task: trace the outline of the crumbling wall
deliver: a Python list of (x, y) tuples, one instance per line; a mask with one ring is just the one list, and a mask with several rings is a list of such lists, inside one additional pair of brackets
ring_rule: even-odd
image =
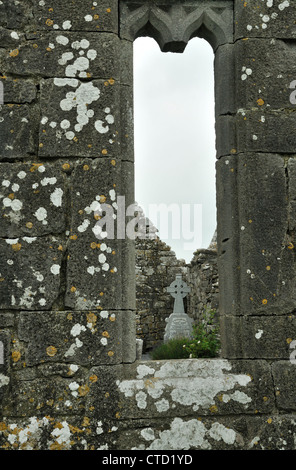
[(188, 269), (184, 260), (178, 260), (175, 254), (168, 245), (157, 237), (154, 239), (140, 239), (136, 240), (136, 313), (137, 337), (143, 340), (143, 352), (150, 350), (163, 341), (166, 324), (165, 320), (173, 311), (173, 299), (171, 295), (166, 289), (175, 278), (176, 274), (182, 274), (185, 280)]

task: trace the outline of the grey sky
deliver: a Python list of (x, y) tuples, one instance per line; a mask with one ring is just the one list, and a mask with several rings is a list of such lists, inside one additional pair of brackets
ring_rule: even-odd
[[(175, 240), (163, 232), (156, 220), (152, 220), (160, 230), (159, 237), (174, 249), (177, 256), (189, 262), (195, 249), (208, 247), (216, 227), (215, 158), (213, 51), (207, 42), (197, 38), (190, 41), (183, 54), (162, 53), (155, 41), (149, 38), (138, 38), (134, 44), (134, 89), (135, 111), (135, 142), (136, 200), (143, 208), (149, 217), (149, 204), (178, 204), (181, 224), (182, 204), (190, 204), (191, 230), (198, 231), (197, 224), (202, 226), (202, 237), (199, 244), (190, 250), (184, 250), (184, 239)], [(194, 219), (194, 204), (202, 204), (202, 221)], [(185, 233), (181, 225), (180, 234)], [(169, 235), (173, 228), (169, 225)]]

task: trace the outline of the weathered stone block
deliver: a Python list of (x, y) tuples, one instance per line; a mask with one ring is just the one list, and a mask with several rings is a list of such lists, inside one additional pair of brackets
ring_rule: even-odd
[(290, 1), (276, 0), (271, 0), (264, 2), (260, 0), (255, 0), (251, 2), (244, 2), (240, 0), (235, 0), (235, 39), (243, 37), (266, 37), (273, 38), (277, 37), (282, 38), (290, 38), (292, 39), (296, 37), (296, 29), (294, 21), (296, 9), (294, 3)]
[(38, 143), (37, 142), (38, 134), (39, 110), (36, 106), (22, 105), (16, 105), (11, 104), (7, 105), (0, 105), (0, 133), (1, 137), (0, 160), (11, 160), (23, 158), (29, 155), (37, 152)]
[(26, 364), (30, 366), (47, 362), (60, 363), (64, 362), (81, 365), (115, 364), (122, 361), (123, 335), (123, 324), (125, 317), (125, 312), (97, 311), (77, 312), (68, 311), (64, 312), (35, 312), (21, 313), (18, 331), (20, 341), (28, 342), (25, 360)]
[(216, 116), (229, 114), (236, 112), (235, 105), (235, 83), (233, 79), (235, 72), (235, 63), (234, 44), (224, 44), (217, 49), (214, 60), (215, 86), (215, 110)]
[(83, 0), (74, 0), (67, 6), (63, 0), (55, 0), (51, 2), (37, 2), (33, 9), (34, 18), (37, 30), (41, 30), (82, 31), (92, 31), (99, 32), (106, 31), (118, 33), (118, 0), (101, 0), (97, 2), (87, 3)]
[(286, 153), (295, 154), (296, 139), (294, 130), (296, 123), (296, 114), (292, 111), (288, 109), (284, 109), (276, 111), (264, 111), (259, 109), (255, 111), (244, 111), (237, 116), (237, 146), (238, 152), (242, 152), (246, 151), (250, 152), (279, 153)]
[(228, 316), (221, 318), (222, 353), (223, 357), (232, 358), (248, 358), (253, 359), (257, 358), (270, 359), (288, 359), (291, 353), (290, 345), (296, 336), (296, 323), (294, 314), (287, 316), (246, 316), (242, 317)]
[(234, 117), (230, 115), (221, 116), (217, 116), (215, 124), (216, 136), (216, 146), (217, 150), (216, 154), (217, 158), (228, 155), (237, 154), (237, 138), (236, 121)]
[(124, 376), (117, 383), (120, 399), (125, 405), (121, 412), (122, 418), (148, 418), (159, 417), (166, 418), (174, 416), (211, 416), (242, 413), (251, 414), (272, 410), (274, 403), (274, 397), (272, 391), (272, 380), (269, 365), (263, 361), (240, 361), (236, 363), (219, 359), (188, 359), (190, 360), (138, 362), (130, 366), (125, 366)]
[(71, 371), (69, 368), (69, 378), (65, 378), (55, 377), (53, 387), (53, 380), (49, 378), (37, 378), (33, 380), (12, 380), (10, 393), (5, 402), (3, 408), (4, 416), (31, 417), (41, 417), (59, 414), (78, 415), (86, 414), (86, 396), (89, 391), (90, 383), (84, 378), (80, 378), (76, 380), (71, 375)]
[[(2, 28), (0, 25), (0, 38), (1, 48), (10, 48), (10, 50), (13, 50), (18, 47), (21, 42), (22, 42), (24, 38), (24, 34), (23, 32)], [(0, 51), (0, 57), (3, 53), (3, 51)], [(16, 25), (11, 26), (15, 28)], [(2, 19), (2, 17), (1, 16), (0, 23)], [(0, 9), (1, 7), (3, 5), (0, 5)]]
[[(91, 419), (87, 416), (87, 412), (82, 405), (77, 416), (71, 416), (72, 403), (70, 399), (66, 400), (67, 406), (63, 408), (63, 416), (52, 416), (53, 408), (53, 399), (48, 399), (41, 404), (41, 409), (49, 411), (43, 416), (38, 409), (38, 405), (30, 406), (32, 414), (30, 417), (4, 417), (1, 422), (0, 443), (1, 449), (10, 450), (47, 450), (51, 451), (72, 450), (96, 450), (103, 451), (107, 449), (109, 451), (115, 448), (117, 432), (116, 421), (101, 419)], [(54, 412), (59, 412), (58, 404)], [(36, 397), (36, 402), (41, 402)], [(103, 459), (103, 454), (99, 456)]]
[(238, 198), (237, 177), (237, 157), (231, 155), (219, 159), (216, 164), (217, 184), (217, 244), (219, 260), (218, 264), (219, 278), (219, 310), (220, 314), (233, 312), (239, 310), (239, 295), (240, 289), (239, 285), (240, 279), (238, 274), (239, 264), (239, 246), (238, 213), (237, 196)]
[(5, 78), (1, 77), (0, 82), (2, 82), (4, 93), (4, 103), (17, 104), (30, 103), (36, 99), (37, 95), (37, 87), (33, 81), (28, 80)]
[(30, 5), (28, 0), (24, 0), (16, 4), (9, 1), (3, 1), (0, 5), (0, 25), (6, 27), (10, 29), (20, 29), (25, 27), (28, 21), (30, 14)]
[(67, 307), (82, 310), (94, 308), (113, 309), (121, 308), (122, 296), (122, 283), (125, 279), (125, 274), (122, 270), (121, 247), (122, 240), (118, 240), (117, 224), (121, 223), (123, 218), (123, 234), (125, 238), (125, 208), (119, 203), (118, 196), (121, 196), (121, 181), (125, 171), (123, 165), (113, 159), (103, 158), (93, 160), (87, 159), (80, 162), (72, 173), (72, 212), (71, 229), (68, 250), (69, 254), (67, 268), (67, 288), (65, 301)]
[(39, 153), (40, 157), (75, 156), (91, 157), (106, 156), (118, 156), (119, 152), (120, 124), (119, 119), (120, 87), (115, 84), (113, 80), (103, 81), (82, 82), (75, 79), (50, 79), (42, 82), (41, 97), (41, 103), (42, 115), (40, 127), (40, 136)]
[[(45, 32), (35, 33), (35, 36), (26, 41), (23, 40), (19, 46), (15, 49), (7, 51), (5, 55), (2, 53), (0, 62), (2, 73), (9, 74), (9, 73), (28, 76), (29, 75), (36, 75), (45, 77), (72, 78), (88, 78), (110, 80), (108, 79), (120, 80), (121, 64), (121, 42), (117, 35), (106, 33), (101, 34), (82, 32), (71, 33), (63, 31), (64, 32)], [(106, 55), (101, 52), (106, 50)], [(123, 58), (127, 58), (126, 52)]]
[(293, 236), (288, 233), (288, 196), (287, 192), (288, 182), (286, 174), (285, 161), (281, 156), (274, 154), (245, 154), (238, 157), (238, 186), (239, 190), (238, 199), (240, 242), (240, 259), (239, 263), (240, 275), (240, 292), (241, 304), (238, 314), (251, 314), (260, 312), (264, 314), (281, 314), (291, 312), (295, 306), (294, 286), (295, 278), (294, 243)]
[(272, 364), (272, 371), (274, 379), (275, 388), (276, 404), (280, 410), (286, 410), (295, 411), (296, 407), (295, 390), (296, 371), (295, 350), (293, 353), (292, 359), (288, 361), (280, 361)]
[(0, 309), (25, 310), (49, 310), (58, 297), (60, 285), (60, 273), (61, 267), (63, 246), (61, 241), (54, 237), (22, 237), (24, 238), (6, 239), (0, 239)]
[[(261, 110), (263, 115), (270, 110), (278, 110), (290, 108), (295, 108), (295, 104), (291, 103), (290, 96), (293, 90), (290, 88), (290, 84), (295, 80), (296, 72), (295, 57), (296, 59), (296, 48), (293, 43), (280, 40), (260, 39), (253, 39), (238, 41), (234, 47), (235, 66), (236, 100), (237, 108), (243, 113), (246, 109)], [(262, 116), (258, 116), (259, 122)]]
[(8, 331), (2, 330), (0, 333), (0, 401), (1, 407), (5, 401), (9, 392), (10, 378), (10, 373), (9, 375), (10, 367), (10, 343), (11, 339), (10, 335)]
[(30, 237), (35, 237), (50, 233), (60, 233), (65, 231), (65, 182), (61, 164), (55, 164), (27, 163), (0, 163), (0, 197), (1, 217), (0, 236), (12, 238), (26, 235)]

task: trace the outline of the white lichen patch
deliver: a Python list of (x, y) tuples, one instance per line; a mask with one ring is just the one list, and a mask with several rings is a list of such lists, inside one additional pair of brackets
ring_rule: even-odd
[[(117, 386), (124, 396), (130, 398), (134, 398), (137, 406), (143, 409), (149, 397), (150, 401), (160, 413), (166, 411), (179, 405), (187, 407), (191, 407), (194, 412), (204, 408), (208, 409), (215, 404), (215, 397), (221, 394), (225, 396), (225, 401), (233, 400), (244, 405), (251, 403), (251, 399), (245, 391), (235, 390), (238, 387), (246, 387), (251, 380), (249, 375), (230, 373), (231, 365), (225, 360), (217, 360), (212, 361), (208, 360), (178, 361), (165, 361), (161, 366), (154, 369), (144, 364), (139, 365), (137, 369), (138, 374), (137, 379), (118, 381)], [(234, 392), (226, 395), (226, 392)]]

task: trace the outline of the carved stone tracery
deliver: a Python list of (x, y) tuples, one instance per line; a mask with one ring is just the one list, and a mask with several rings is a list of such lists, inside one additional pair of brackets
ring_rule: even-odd
[(140, 36), (150, 36), (154, 38), (163, 52), (183, 52), (189, 40), (195, 37), (201, 37), (205, 39), (210, 43), (214, 50), (221, 44), (230, 43), (233, 41), (233, 0), (223, 0), (215, 2), (215, 7), (212, 6), (212, 2), (204, 1), (194, 1), (177, 2), (161, 0), (157, 0), (153, 2), (148, 1), (144, 3), (132, 0), (121, 3), (121, 16), (120, 33), (122, 38), (133, 40)]

